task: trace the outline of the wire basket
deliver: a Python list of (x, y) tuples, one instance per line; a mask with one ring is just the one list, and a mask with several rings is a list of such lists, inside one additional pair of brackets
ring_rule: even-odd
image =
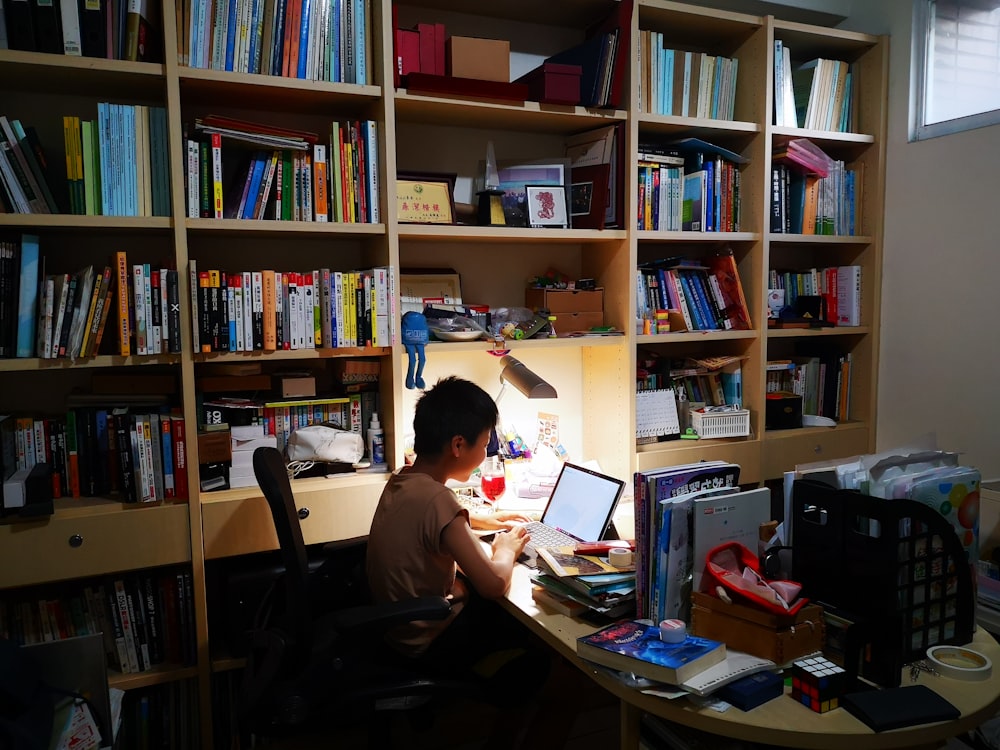
[(699, 410), (690, 412), (692, 428), (699, 437), (705, 439), (749, 436), (750, 432), (750, 410), (744, 410), (721, 412), (706, 412)]

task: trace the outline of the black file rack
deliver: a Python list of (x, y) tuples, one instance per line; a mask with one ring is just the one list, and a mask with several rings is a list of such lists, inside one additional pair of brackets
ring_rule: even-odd
[(970, 562), (951, 524), (934, 509), (914, 500), (874, 498), (852, 490), (837, 489), (813, 480), (796, 480), (793, 486), (793, 579), (804, 584), (803, 594), (864, 620), (881, 656), (863, 666), (862, 675), (884, 685), (899, 684), (901, 664), (925, 658), (927, 648), (941, 644), (966, 644), (972, 639), (975, 627), (975, 593)]

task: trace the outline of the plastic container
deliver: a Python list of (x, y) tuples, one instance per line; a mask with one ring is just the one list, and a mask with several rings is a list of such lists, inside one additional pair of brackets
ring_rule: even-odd
[(385, 464), (384, 438), (384, 432), (380, 424), (379, 418), (377, 414), (373, 414), (371, 420), (367, 433), (368, 445), (368, 454), (372, 464)]

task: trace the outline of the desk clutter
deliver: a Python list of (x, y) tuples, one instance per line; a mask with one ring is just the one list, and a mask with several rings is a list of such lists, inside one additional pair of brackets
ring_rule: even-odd
[[(740, 466), (716, 461), (637, 472), (634, 476), (636, 525), (633, 620), (609, 624), (577, 640), (577, 655), (607, 669), (618, 670), (626, 684), (669, 693), (678, 690), (749, 710), (785, 694), (809, 712), (826, 713), (842, 707), (876, 731), (957, 718), (961, 712), (932, 689), (941, 681), (988, 680), (993, 666), (988, 657), (968, 647), (974, 636), (979, 471), (958, 465), (956, 455), (939, 451), (903, 452), (800, 467), (787, 474), (785, 524), (771, 521), (770, 490), (740, 490)], [(608, 572), (575, 570), (579, 578)], [(906, 674), (921, 685), (901, 685)]]

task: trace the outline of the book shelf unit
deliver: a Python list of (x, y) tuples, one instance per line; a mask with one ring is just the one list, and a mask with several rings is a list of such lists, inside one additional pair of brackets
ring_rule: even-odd
[[(459, 0), (371, 1), (370, 84), (340, 84), (189, 68), (170, 53), (161, 65), (0, 50), (0, 89), (5, 113), (36, 125), (49, 154), (62, 154), (62, 115), (94, 116), (97, 100), (165, 106), (169, 131), (171, 216), (151, 218), (0, 214), (0, 231), (40, 234), (49, 270), (74, 271), (83, 263), (103, 263), (115, 249), (127, 249), (130, 262), (169, 260), (180, 273), (181, 354), (64, 360), (0, 360), (5, 386), (0, 409), (49, 408), (99, 372), (172, 374), (187, 427), (189, 467), (197, 467), (197, 376), (206, 363), (261, 362), (269, 372), (283, 367), (327, 369), (340, 357), (375, 357), (381, 362), (380, 409), (390, 469), (401, 465), (416, 392), (404, 389), (406, 358), (402, 347), (193, 354), (187, 264), (194, 258), (200, 268), (396, 268), (452, 268), (461, 274), (464, 301), (497, 307), (523, 305), (525, 281), (554, 267), (573, 278), (592, 277), (605, 291), (605, 320), (625, 336), (512, 341), (509, 350), (559, 389), (559, 401), (528, 406), (509, 395), (500, 410), (557, 411), (578, 458), (599, 458), (603, 471), (629, 479), (634, 471), (705, 459), (740, 463), (745, 484), (774, 479), (798, 462), (869, 452), (874, 447), (888, 43), (882, 38), (659, 0), (635, 0), (623, 104), (615, 110), (428, 96), (393, 87), (392, 11), (403, 28), (420, 21), (445, 22), (449, 33), (511, 40), (513, 78), (531, 69), (545, 57), (583, 39), (586, 27), (615, 8), (613, 0), (512, 0), (498, 5)], [(204, 747), (212, 747), (212, 675), (242, 666), (210, 637), (206, 569), (218, 560), (277, 548), (265, 502), (256, 488), (203, 493), (191, 482), (190, 500), (146, 508), (106, 499), (60, 500), (50, 522), (0, 526), (0, 591), (170, 565), (187, 565), (192, 572), (197, 664), (113, 677), (114, 684), (128, 688), (185, 680), (197, 682)], [(185, 211), (184, 133), (197, 117), (212, 113), (327, 133), (332, 121), (349, 117), (377, 121), (381, 223), (349, 224), (188, 218)], [(555, 229), (397, 224), (394, 199), (396, 170), (457, 173), (456, 201), (470, 202), (488, 140), (494, 142), (498, 160), (561, 158), (567, 136), (617, 123), (625, 124), (624, 227), (604, 230)], [(750, 437), (635, 445), (635, 372), (640, 351), (667, 357), (739, 355), (743, 360), (744, 403), (752, 411)], [(741, 227), (735, 232), (648, 231), (635, 229), (638, 204), (637, 152), (644, 139), (702, 138), (748, 157), (741, 169)], [(725, 249), (733, 250), (751, 316), (751, 330), (637, 335), (637, 265), (671, 255), (700, 259)], [(768, 233), (771, 153), (789, 137), (806, 137), (850, 165), (863, 165), (862, 224), (856, 237)], [(734, 120), (639, 113), (638, 35), (641, 30), (661, 31), (669, 46), (739, 59)], [(852, 353), (851, 418), (837, 427), (765, 431), (765, 361), (792, 354), (802, 342), (833, 342)], [(773, 125), (773, 42), (785, 40), (799, 62), (821, 55), (859, 63), (858, 133), (832, 133)], [(813, 330), (768, 330), (765, 319), (768, 270), (779, 265), (806, 268), (822, 264), (860, 264), (863, 268), (862, 326)], [(295, 481), (297, 503), (311, 512), (303, 524), (307, 543), (365, 535), (386, 475), (360, 474)], [(471, 378), (496, 396), (499, 370), (486, 342), (429, 344), (425, 381), (452, 373)], [(164, 49), (177, 49), (174, 0), (162, 4)], [(80, 533), (83, 547), (67, 548), (67, 537)]]

